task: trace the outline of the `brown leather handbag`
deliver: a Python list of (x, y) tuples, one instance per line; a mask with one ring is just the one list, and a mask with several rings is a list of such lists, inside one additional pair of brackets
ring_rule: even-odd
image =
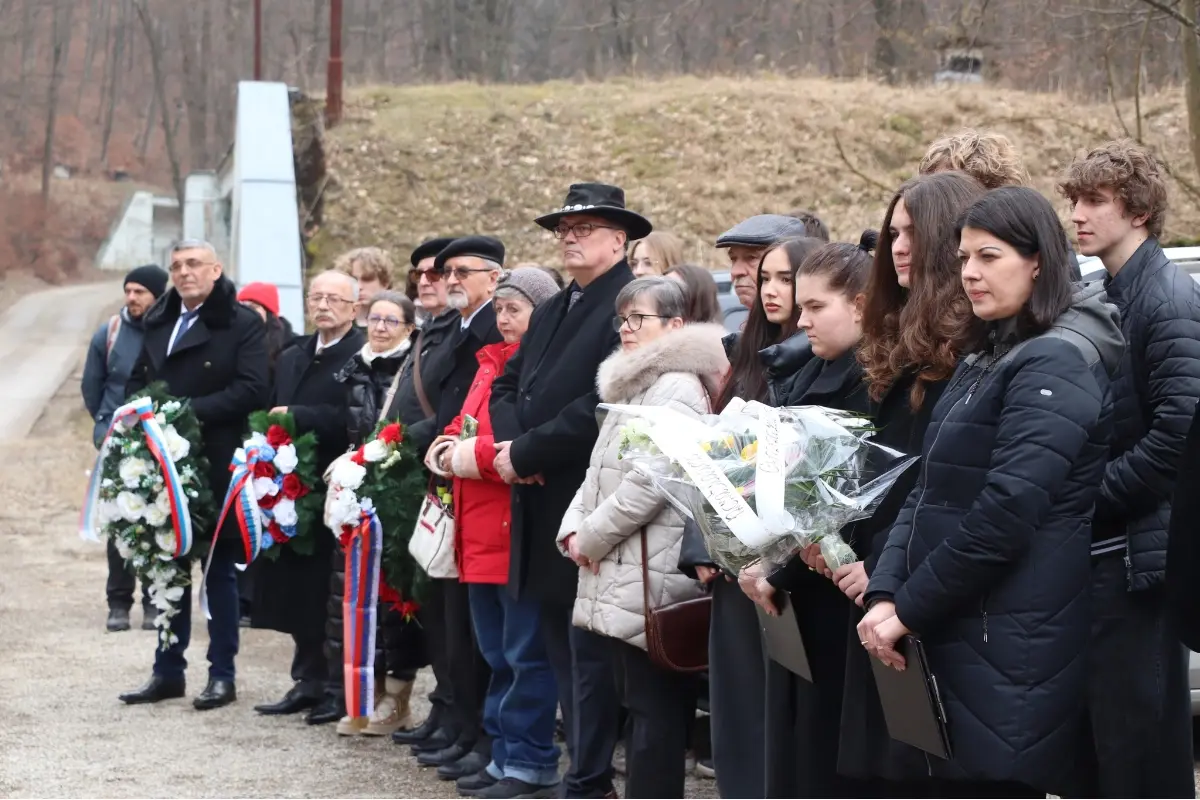
[(656, 608), (650, 606), (647, 535), (643, 527), (641, 534), (642, 571), (647, 651), (652, 661), (664, 669), (684, 673), (703, 672), (708, 666), (708, 644), (712, 599), (710, 595)]

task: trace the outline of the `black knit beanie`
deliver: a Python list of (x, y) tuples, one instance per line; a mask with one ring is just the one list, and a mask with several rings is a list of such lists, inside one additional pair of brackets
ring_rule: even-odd
[(148, 264), (133, 269), (125, 277), (124, 284), (135, 283), (144, 287), (156, 298), (160, 297), (166, 290), (169, 274), (155, 264)]

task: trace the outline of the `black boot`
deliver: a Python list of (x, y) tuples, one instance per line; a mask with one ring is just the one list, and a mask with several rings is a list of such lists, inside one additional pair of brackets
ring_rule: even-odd
[(408, 730), (397, 730), (392, 735), (392, 741), (397, 744), (416, 744), (422, 742), (430, 737), (438, 729), (438, 721), (435, 714), (431, 713), (424, 722), (415, 728)]
[(110, 608), (106, 622), (106, 628), (108, 632), (117, 632), (129, 630), (131, 626), (129, 609), (115, 608)]
[(184, 678), (171, 680), (163, 678), (157, 675), (153, 675), (147, 684), (135, 691), (121, 694), (118, 699), (127, 704), (139, 704), (154, 703), (167, 699), (181, 698), (185, 695), (186, 689)]

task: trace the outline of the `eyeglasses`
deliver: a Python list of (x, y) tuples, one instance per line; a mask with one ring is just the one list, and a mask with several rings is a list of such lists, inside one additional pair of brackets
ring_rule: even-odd
[(628, 325), (630, 331), (635, 332), (639, 331), (642, 327), (644, 319), (648, 318), (669, 319), (671, 318), (663, 315), (634, 313), (627, 316), (616, 315), (613, 319), (613, 330), (619, 333), (623, 326)]
[(395, 330), (405, 323), (401, 320), (392, 316), (386, 317), (372, 314), (368, 316), (367, 321), (368, 325), (374, 327), (382, 326), (384, 328), (390, 330)]
[(553, 229), (553, 233), (556, 239), (563, 240), (573, 232), (577, 238), (585, 238), (591, 235), (595, 229), (601, 228), (606, 229), (617, 230), (619, 229), (612, 226), (600, 225), (586, 222), (572, 225), (560, 225)]
[(423, 276), (431, 283), (435, 283), (442, 280), (445, 275), (444, 271), (433, 268), (419, 269), (413, 268), (408, 273), (408, 282), (412, 285), (417, 285)]
[(340, 307), (346, 305), (353, 304), (355, 301), (334, 295), (322, 294), (309, 294), (306, 299), (309, 306), (317, 307), (326, 301), (332, 307)]
[(494, 271), (488, 267), (480, 268), (454, 267), (455, 268), (446, 269), (443, 274), (452, 274), (457, 280), (462, 281), (467, 279), (471, 273), (488, 272)]
[(186, 268), (189, 271), (195, 271), (207, 266), (214, 264), (216, 262), (205, 261), (198, 259), (188, 259), (183, 261), (175, 261), (170, 264), (169, 271), (172, 273), (178, 273), (182, 271)]

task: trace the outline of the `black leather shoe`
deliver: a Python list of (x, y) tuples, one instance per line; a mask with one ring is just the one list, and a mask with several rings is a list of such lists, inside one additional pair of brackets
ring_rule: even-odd
[(157, 629), (155, 622), (159, 612), (153, 607), (143, 607), (143, 613), (141, 627), (142, 630), (153, 631)]
[(285, 715), (294, 714), (315, 706), (320, 702), (320, 698), (315, 697), (302, 693), (298, 687), (292, 687), (279, 702), (268, 704), (261, 704), (254, 706), (254, 711), (264, 715)]
[(456, 743), (442, 750), (431, 752), (424, 752), (417, 755), (417, 763), (422, 766), (439, 766), (448, 765), (461, 759), (469, 754), (471, 750), (463, 745)]
[(416, 744), (429, 738), (438, 728), (438, 722), (432, 713), (428, 718), (417, 727), (410, 730), (397, 730), (391, 736), (393, 742), (398, 745), (411, 744)]
[(106, 622), (106, 630), (109, 632), (117, 632), (129, 630), (131, 626), (130, 617), (130, 611), (127, 609), (114, 608), (109, 610), (108, 616)]
[(439, 728), (431, 735), (422, 741), (412, 745), (411, 750), (413, 755), (436, 752), (443, 750), (454, 744), (457, 738), (457, 734), (453, 731), (445, 728)]
[(219, 708), (230, 704), (236, 700), (236, 689), (233, 681), (220, 679), (210, 679), (203, 692), (195, 698), (193, 705), (198, 710), (209, 710)]
[(118, 699), (127, 704), (139, 704), (154, 703), (162, 700), (180, 698), (186, 694), (186, 688), (184, 679), (171, 680), (165, 679), (157, 675), (153, 675), (147, 684), (138, 690), (121, 694)]
[(474, 774), (459, 778), (456, 783), (456, 787), (460, 796), (469, 797), (475, 796), (480, 792), (497, 783), (497, 779), (491, 776), (485, 768)]
[(340, 696), (326, 696), (312, 708), (305, 718), (306, 723), (312, 725), (326, 724), (339, 721), (347, 712), (345, 706), (344, 698)]
[(448, 781), (470, 776), (486, 768), (492, 759), (474, 750), (458, 760), (451, 763), (437, 767), (437, 775), (439, 779)]

